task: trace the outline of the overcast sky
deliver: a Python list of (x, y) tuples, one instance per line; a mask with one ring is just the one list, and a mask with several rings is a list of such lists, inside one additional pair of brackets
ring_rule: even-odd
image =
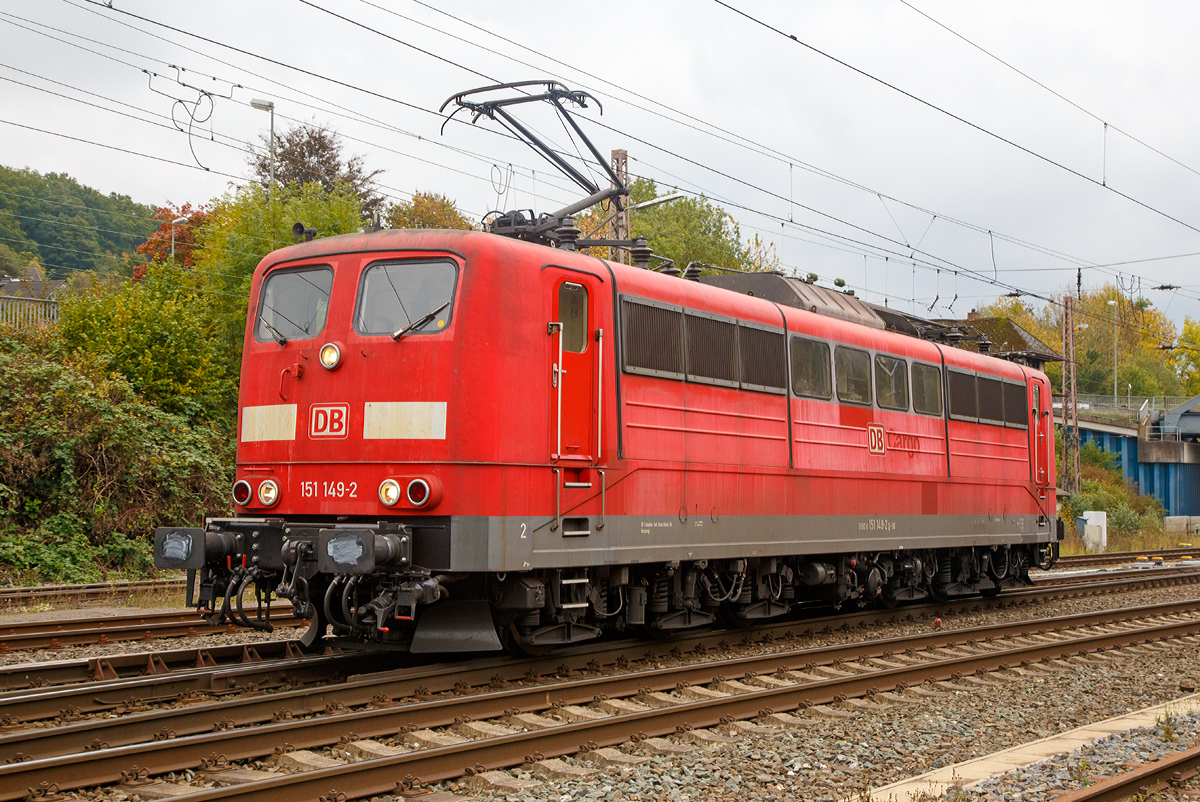
[[(494, 208), (559, 209), (582, 194), (525, 147), (497, 135), (495, 123), (441, 125), (437, 107), (455, 92), (492, 82), (552, 77), (592, 92), (604, 106), (581, 111), (582, 125), (602, 153), (627, 148), (631, 172), (723, 202), (748, 236), (773, 242), (785, 268), (842, 278), (865, 298), (931, 317), (958, 316), (1015, 288), (1046, 294), (1072, 286), (1082, 265), (1085, 288), (1121, 280), (1129, 295), (1146, 297), (1176, 321), (1200, 317), (1200, 141), (1197, 137), (1200, 5), (1192, 3), (1013, 2), (968, 4), (943, 0), (877, 0), (810, 3), (729, 0), (730, 5), (796, 38), (795, 42), (712, 0), (543, 4), (385, 0), (277, 0), (181, 2), (114, 0), (115, 11), (83, 0), (0, 1), (0, 164), (69, 174), (84, 184), (146, 203), (205, 203), (247, 176), (244, 144), (267, 131), (269, 116), (250, 107), (252, 97), (275, 102), (277, 130), (298, 119), (332, 125), (380, 176), (382, 193), (398, 200), (419, 189), (444, 193), (475, 218)], [(566, 150), (573, 150), (560, 124), (541, 110), (528, 110), (532, 126)], [(186, 129), (200, 89), (211, 93), (211, 117), (182, 134), (170, 118)], [(1184, 286), (1177, 292), (1150, 289), (1164, 283)], [(203, 98), (197, 116), (208, 116), (210, 99)]]

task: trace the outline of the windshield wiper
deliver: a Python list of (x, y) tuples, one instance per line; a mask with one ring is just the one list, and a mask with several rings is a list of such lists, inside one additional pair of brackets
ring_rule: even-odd
[(278, 330), (264, 319), (260, 318), (260, 322), (266, 327), (271, 335), (281, 346), (286, 345), (288, 339), (281, 334)]
[(433, 319), (434, 317), (448, 306), (450, 302), (448, 300), (436, 309), (399, 329), (391, 335), (393, 340), (397, 340), (407, 333), (413, 330), (421, 327)]

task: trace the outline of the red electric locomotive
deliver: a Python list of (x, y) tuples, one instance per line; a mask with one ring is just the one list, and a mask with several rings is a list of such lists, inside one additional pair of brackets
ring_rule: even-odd
[[(998, 590), (1028, 582), (1028, 567), (1052, 558), (1054, 486), (1050, 387), (1044, 374), (1012, 363), (798, 308), (806, 300), (834, 300), (869, 323), (871, 311), (852, 297), (772, 274), (688, 280), (483, 232), (386, 231), (316, 240), (279, 250), (265, 258), (254, 275), (242, 371), (234, 519), (210, 520), (204, 529), (164, 529), (156, 533), (156, 564), (200, 570), (198, 605), (254, 626), (268, 625), (242, 613), (249, 587), (292, 599), (298, 612), (352, 639), (425, 651), (499, 648), (507, 638), (527, 647), (567, 643), (628, 627), (662, 630), (776, 617), (803, 601), (896, 600)], [(761, 297), (788, 291), (804, 293), (793, 306)], [(734, 279), (743, 293), (718, 286)]]
[[(784, 616), (804, 604), (876, 603), (992, 592), (1029, 583), (1028, 567), (1053, 562), (1057, 547), (1050, 384), (1039, 370), (888, 330), (880, 314), (851, 295), (776, 274), (672, 275), (647, 269), (649, 249), (635, 240), (633, 267), (578, 253), (571, 214), (626, 191), (618, 184), (552, 216), (509, 213), (492, 222), (492, 233), (430, 230), (382, 231), (303, 242), (268, 255), (253, 274), (240, 389), (235, 515), (197, 528), (163, 528), (155, 534), (155, 565), (189, 570), (188, 603), (244, 626), (267, 629), (271, 594), (291, 600), (298, 614), (312, 619), (308, 642), (333, 634), (345, 641), (424, 652), (546, 648), (628, 629), (658, 633), (721, 622), (736, 626)], [(547, 97), (581, 103), (587, 97), (553, 87)], [(244, 599), (252, 587), (260, 605), (247, 616)]]

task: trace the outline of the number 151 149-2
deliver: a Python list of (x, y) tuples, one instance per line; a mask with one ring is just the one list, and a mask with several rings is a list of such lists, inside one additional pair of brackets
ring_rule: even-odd
[(305, 481), (300, 483), (301, 498), (357, 498), (357, 482), (329, 481)]

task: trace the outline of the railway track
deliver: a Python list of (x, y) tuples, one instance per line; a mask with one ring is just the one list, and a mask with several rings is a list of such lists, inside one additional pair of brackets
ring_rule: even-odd
[[(196, 648), (0, 667), (0, 717), (27, 722), (57, 717), (65, 710), (71, 718), (114, 709), (113, 692), (136, 707), (201, 694), (225, 695), (246, 688), (272, 689), (318, 678), (329, 684), (330, 674), (348, 662), (363, 661), (351, 672), (362, 673), (382, 664), (386, 667), (426, 665), (427, 659), (401, 653), (363, 654), (340, 660), (328, 648), (323, 655), (304, 655), (296, 642), (272, 641), (245, 645)], [(925, 617), (931, 618), (1085, 596), (1167, 586), (1200, 583), (1200, 571), (1159, 570), (1107, 573), (1102, 580), (1091, 574), (1043, 578), (1036, 587), (1004, 594), (997, 598), (974, 597), (886, 610), (876, 609), (779, 622), (747, 631), (719, 632), (705, 631), (661, 641), (624, 641), (619, 643), (666, 656), (676, 649), (710, 648), (722, 641), (753, 636), (775, 640), (800, 631), (863, 628)], [(610, 649), (609, 645), (588, 644), (569, 651), (573, 654), (590, 654), (597, 648)]]
[[(232, 633), (238, 631), (233, 625), (211, 625), (192, 610), (179, 611), (141, 612), (135, 614), (89, 618), (73, 618), (0, 624), (0, 654), (23, 650), (63, 648), (120, 642), (161, 639), (210, 634)], [(1059, 576), (1051, 574), (1036, 577), (1036, 586), (1056, 586), (1095, 582), (1097, 575), (1075, 575)], [(300, 626), (304, 622), (294, 616), (290, 606), (273, 607), (272, 622), (279, 627)], [(1200, 570), (1188, 567), (1173, 566), (1156, 570), (1151, 579), (1157, 580), (1169, 575), (1188, 576), (1195, 573), (1200, 582)], [(1113, 583), (1129, 578), (1137, 583), (1149, 575), (1142, 569), (1104, 575), (1106, 581)], [(1003, 599), (1011, 599), (1017, 596), (1011, 592), (1003, 595)], [(5, 687), (0, 679), (0, 688)]]
[(1143, 558), (1147, 560), (1163, 559), (1172, 560), (1190, 556), (1194, 558), (1200, 559), (1200, 548), (1188, 547), (1140, 551), (1093, 554), (1082, 554), (1061, 556), (1055, 566), (1059, 568), (1070, 568), (1088, 566), (1113, 565), (1131, 563)]
[(1153, 794), (1179, 788), (1200, 774), (1200, 744), (1143, 766), (1058, 797), (1058, 802), (1121, 802), (1130, 798), (1147, 799)]
[(163, 593), (181, 593), (185, 588), (185, 579), (165, 579), (163, 580), (123, 581), (103, 583), (51, 585), (23, 587), (0, 587), (0, 605), (13, 606), (42, 601), (88, 600), (147, 595)]
[[(212, 625), (199, 616), (195, 611), (140, 612), (136, 614), (87, 618), (67, 618), (0, 624), (0, 654), (21, 650), (65, 648), (98, 644), (238, 632), (232, 624)], [(295, 617), (290, 606), (273, 608), (272, 624), (283, 627), (300, 625), (303, 621)]]
[[(932, 681), (957, 680), (966, 687), (979, 687), (1001, 680), (968, 678), (973, 672), (989, 672), (1157, 638), (1194, 638), (1179, 642), (1194, 650), (1200, 626), (1200, 600), (1077, 615), (1063, 619), (934, 632), (896, 639), (807, 649), (789, 649), (704, 661), (731, 633), (694, 635), (668, 643), (600, 645), (543, 660), (485, 661), (455, 666), (436, 666), (351, 678), (347, 683), (217, 700), (173, 710), (160, 710), (8, 733), (0, 737), (0, 758), (16, 762), (0, 768), (0, 799), (18, 798), (39, 782), (57, 782), (60, 788), (119, 782), (123, 772), (136, 783), (165, 772), (201, 768), (201, 761), (221, 755), (232, 761), (257, 760), (289, 745), (300, 752), (279, 758), (314, 767), (308, 751), (342, 742), (341, 752), (363, 758), (352, 767), (332, 765), (283, 778), (245, 768), (229, 769), (249, 784), (218, 791), (197, 791), (193, 798), (284, 798), (283, 793), (314, 799), (334, 786), (349, 796), (393, 791), (397, 777), (408, 773), (430, 781), (521, 762), (528, 755), (554, 756), (639, 738), (668, 734), (689, 727), (708, 727), (758, 716), (786, 726), (791, 720), (774, 714), (806, 705), (900, 704), (920, 700), (919, 690), (892, 699), (869, 692)], [(630, 672), (630, 651), (649, 665), (694, 655), (679, 665)], [(782, 625), (754, 636), (796, 637), (796, 623), (789, 632)], [(369, 739), (387, 735), (409, 746), (388, 746)], [(0, 699), (0, 716), (16, 700)]]

